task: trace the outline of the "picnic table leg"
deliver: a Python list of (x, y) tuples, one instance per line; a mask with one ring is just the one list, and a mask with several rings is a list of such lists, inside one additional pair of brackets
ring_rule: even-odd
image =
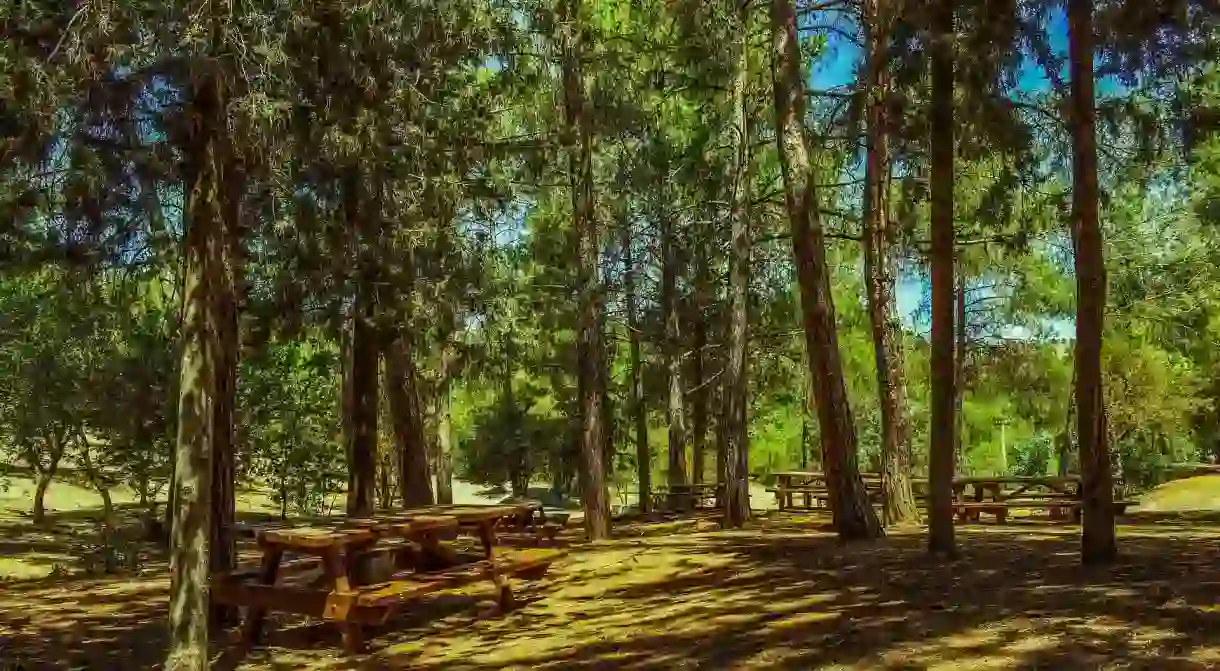
[(478, 526), (478, 535), (483, 546), (486, 560), (493, 560), (493, 549), (497, 541), (496, 531), (495, 529), (497, 520), (480, 522)]
[[(263, 585), (274, 585), (278, 576), (278, 572), (282, 556), (282, 550), (277, 546), (269, 545), (265, 547), (260, 569), (259, 580)], [(242, 637), (246, 644), (252, 646), (258, 644), (266, 611), (265, 607), (252, 605), (248, 608), (246, 619), (243, 628)]]
[(457, 554), (449, 547), (442, 543), (436, 531), (425, 531), (418, 537), (422, 552), (419, 567), (425, 570), (432, 570), (436, 568), (447, 568), (458, 563)]
[(352, 613), (355, 603), (355, 594), (352, 590), (348, 575), (350, 567), (345, 567), (337, 549), (331, 549), (322, 555), (324, 569), (332, 582), (332, 591), (328, 597), (324, 617), (336, 622), (340, 627), (344, 648), (349, 653), (354, 654), (364, 651), (364, 637), (363, 626), (354, 618)]

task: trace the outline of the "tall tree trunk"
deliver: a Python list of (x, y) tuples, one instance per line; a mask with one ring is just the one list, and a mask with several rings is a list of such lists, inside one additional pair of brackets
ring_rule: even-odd
[(213, 74), (198, 78), (189, 94), (193, 123), (188, 140), (188, 187), (186, 198), (182, 331), (178, 420), (172, 497), (174, 509), (170, 551), (169, 643), (165, 667), (166, 671), (204, 671), (209, 668), (208, 595), (211, 513), (213, 387), (219, 347), (216, 334), (209, 326), (209, 312), (218, 280), (223, 232), (220, 191), (222, 187), (220, 143), (225, 124), (226, 105), (221, 78)]
[(953, 140), (953, 0), (936, 0), (933, 9), (932, 79), (930, 139), (931, 221), (931, 279), (932, 317), (931, 350), (931, 412), (929, 472), (929, 552), (948, 556), (955, 554), (955, 545), (952, 500), (956, 423), (955, 417), (954, 314), (954, 233), (953, 210), (954, 147)]
[(695, 272), (695, 286), (690, 319), (693, 349), (691, 356), (690, 404), (691, 408), (691, 450), (692, 456), (691, 479), (694, 484), (704, 484), (706, 477), (706, 459), (708, 428), (708, 401), (709, 397), (705, 365), (705, 352), (708, 332), (706, 311), (708, 303), (703, 285), (705, 274), (703, 270), (705, 253), (700, 249), (698, 253), (699, 258)]
[(378, 387), (380, 346), (375, 318), (375, 279), (367, 247), (370, 241), (362, 234), (368, 225), (363, 219), (367, 213), (362, 211), (361, 177), (357, 168), (349, 168), (344, 178), (343, 192), (345, 216), (350, 230), (355, 232), (354, 268), (355, 290), (349, 327), (349, 346), (344, 380), (348, 387), (344, 392), (348, 407), (345, 416), (345, 439), (348, 462), (347, 515), (353, 517), (372, 515), (375, 495), (379, 392)]
[(428, 463), (427, 446), (418, 394), (418, 377), (411, 358), (412, 353), (405, 334), (400, 333), (385, 350), (386, 394), (389, 403), (395, 442), (395, 453), (399, 478), (400, 499), (404, 508), (432, 505), (433, 499), (430, 468)]
[(574, 228), (578, 236), (578, 261), (580, 300), (580, 333), (579, 370), (581, 382), (581, 450), (583, 462), (581, 487), (586, 530), (591, 541), (609, 537), (609, 513), (603, 457), (604, 453), (602, 389), (597, 377), (603, 374), (604, 360), (599, 329), (602, 299), (597, 270), (600, 245), (593, 190), (592, 157), (592, 139), (586, 105), (582, 68), (583, 48), (583, 21), (581, 15), (581, 0), (559, 0), (562, 35), (564, 44), (563, 65), (565, 116), (569, 134), (575, 141), (569, 149), (569, 175), (572, 191)]
[(834, 306), (831, 294), (824, 233), (821, 222), (815, 176), (810, 161), (804, 122), (806, 109), (805, 85), (798, 41), (796, 15), (792, 0), (772, 0), (772, 62), (775, 96), (776, 127), (798, 282), (800, 287), (802, 316), (811, 377), (818, 411), (826, 474), (836, 529), (842, 539), (876, 538), (884, 533), (870, 503), (858, 470), (856, 433), (847, 397), (842, 364), (837, 341)]
[(435, 428), (436, 432), (436, 503), (441, 504), (453, 504), (452, 436), (451, 413), (451, 379), (452, 355), (451, 348), (447, 343), (442, 346), (441, 359), (437, 385), (435, 392), (436, 418)]
[(748, 344), (748, 296), (750, 277), (749, 183), (750, 145), (747, 111), (748, 59), (748, 12), (746, 3), (739, 3), (736, 29), (738, 33), (738, 61), (732, 90), (733, 126), (731, 130), (734, 156), (730, 185), (731, 253), (729, 279), (729, 318), (728, 361), (725, 375), (727, 438), (726, 444), (725, 521), (728, 526), (741, 527), (750, 516), (748, 476), (747, 391), (746, 355)]
[(954, 325), (956, 341), (954, 355), (954, 415), (956, 429), (954, 439), (956, 473), (968, 474), (968, 459), (965, 443), (964, 397), (966, 377), (967, 335), (967, 313), (965, 280), (960, 273), (956, 279), (957, 284), (955, 304), (956, 314)]
[(1057, 473), (1059, 477), (1065, 477), (1075, 470), (1072, 463), (1073, 449), (1072, 434), (1076, 408), (1075, 397), (1075, 372), (1070, 387), (1064, 430), (1058, 441), (1058, 458)]
[(1093, 0), (1070, 0), (1068, 5), (1071, 106), (1070, 122), (1073, 148), (1073, 225), (1076, 239), (1075, 272), (1077, 280), (1077, 308), (1075, 352), (1075, 367), (1078, 434), (1082, 481), (1082, 527), (1081, 558), (1083, 563), (1102, 563), (1112, 561), (1117, 553), (1114, 523), (1112, 474), (1107, 436), (1102, 380), (1102, 337), (1106, 296), (1106, 274), (1098, 210), (1098, 189), (1093, 58)]
[[(214, 361), (214, 394), (211, 417), (212, 427), (212, 504), (210, 570), (213, 575), (233, 570), (236, 560), (233, 530), (235, 519), (235, 467), (234, 420), (239, 352), (238, 311), (243, 278), (240, 251), (240, 217), (246, 182), (244, 172), (231, 162), (225, 168), (223, 201), (224, 213), (221, 230), (219, 266), (216, 273), (217, 284), (213, 293), (211, 320), (218, 348)], [(210, 623), (212, 627), (223, 628), (237, 621), (236, 608), (213, 603), (210, 608)]]
[(661, 290), (660, 303), (664, 330), (663, 351), (667, 390), (668, 446), (668, 465), (667, 482), (671, 489), (671, 504), (681, 507), (686, 505), (686, 501), (676, 496), (677, 488), (687, 483), (687, 472), (684, 390), (682, 379), (682, 346), (680, 329), (677, 282), (679, 271), (678, 249), (673, 219), (668, 212), (662, 212), (659, 219), (662, 256)]
[(602, 400), (603, 454), (604, 466), (608, 477), (614, 472), (615, 446), (615, 429), (613, 399), (609, 391), (610, 375), (613, 366), (614, 348), (608, 345), (610, 341), (606, 326), (606, 313), (604, 309), (600, 311), (597, 334), (601, 344), (599, 348), (604, 358), (600, 368), (598, 378)]
[(641, 513), (649, 513), (651, 506), (651, 455), (647, 434), (647, 411), (644, 401), (640, 335), (636, 299), (636, 272), (632, 238), (629, 218), (624, 218), (620, 225), (620, 242), (623, 264), (623, 284), (630, 352), (630, 377), (629, 406), (637, 464), (638, 496), (638, 508)]
[(894, 289), (897, 262), (893, 249), (897, 236), (896, 226), (891, 224), (888, 207), (888, 189), (890, 169), (886, 101), (889, 94), (888, 51), (891, 11), (885, 0), (864, 0), (864, 23), (868, 36), (868, 97), (866, 119), (866, 162), (864, 196), (864, 260), (871, 330), (875, 353), (881, 423), (881, 458), (883, 517), (887, 525), (917, 518), (917, 510), (910, 480), (908, 419), (906, 415), (904, 374), (899, 322), (895, 308)]

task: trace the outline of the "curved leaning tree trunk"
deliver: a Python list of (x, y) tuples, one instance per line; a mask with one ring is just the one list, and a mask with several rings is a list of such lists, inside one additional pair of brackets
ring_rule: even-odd
[(929, 465), (929, 552), (951, 556), (955, 551), (952, 499), (956, 431), (955, 408), (954, 312), (955, 308), (954, 285), (953, 160), (953, 0), (938, 0), (932, 8), (935, 36), (932, 47), (931, 154), (931, 296), (932, 302), (931, 363), (931, 415)]
[(581, 421), (580, 444), (582, 457), (581, 484), (586, 530), (591, 541), (609, 537), (609, 513), (604, 462), (605, 443), (604, 439), (602, 386), (599, 382), (604, 362), (600, 332), (602, 303), (597, 271), (600, 245), (593, 190), (591, 131), (586, 108), (582, 69), (581, 0), (558, 0), (563, 59), (562, 69), (566, 125), (575, 145), (569, 147), (569, 176), (572, 192), (574, 228), (578, 237), (577, 257), (580, 297), (579, 385), (581, 398)]
[(1093, 0), (1071, 0), (1068, 5), (1071, 104), (1070, 125), (1073, 147), (1073, 191), (1072, 208), (1076, 247), (1077, 308), (1075, 354), (1076, 395), (1079, 449), (1082, 478), (1082, 527), (1081, 558), (1084, 563), (1110, 562), (1117, 554), (1114, 522), (1112, 473), (1106, 427), (1101, 364), (1103, 323), (1106, 300), (1106, 275), (1098, 210), (1098, 189), (1093, 60)]
[(795, 263), (800, 291), (802, 317), (811, 376), (820, 425), (824, 463), (836, 530), (843, 539), (875, 538), (883, 534), (879, 520), (868, 499), (857, 465), (857, 438), (848, 401), (835, 327), (835, 318), (815, 178), (810, 163), (804, 123), (806, 109), (804, 80), (797, 35), (796, 14), (792, 0), (772, 0), (772, 62), (775, 96), (776, 128)]
[(900, 329), (895, 306), (894, 289), (897, 263), (893, 249), (897, 235), (896, 227), (890, 223), (888, 208), (888, 190), (890, 167), (886, 112), (886, 100), (889, 90), (887, 51), (889, 37), (890, 11), (885, 0), (866, 0), (864, 5), (869, 51), (866, 123), (866, 163), (864, 197), (864, 263), (871, 331), (874, 346), (881, 420), (881, 461), (883, 512), (885, 524), (891, 524), (917, 518), (917, 510), (910, 480), (909, 438)]
[(724, 385), (726, 395), (725, 504), (725, 520), (728, 526), (741, 526), (750, 516), (748, 477), (747, 391), (746, 362), (748, 315), (747, 306), (750, 277), (750, 260), (751, 252), (748, 204), (748, 177), (750, 156), (748, 120), (746, 114), (748, 74), (748, 19), (746, 3), (739, 3), (737, 22), (739, 56), (732, 89), (733, 125), (731, 131), (734, 150), (733, 174), (731, 180), (731, 252), (729, 282), (729, 310), (728, 355)]

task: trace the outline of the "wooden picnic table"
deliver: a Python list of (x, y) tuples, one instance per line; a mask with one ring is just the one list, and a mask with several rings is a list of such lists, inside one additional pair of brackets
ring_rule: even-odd
[[(501, 609), (512, 607), (512, 594), (507, 581), (507, 575), (540, 576), (552, 561), (555, 551), (532, 550), (495, 553), (495, 528), (500, 520), (518, 514), (518, 506), (453, 506), (436, 506), (339, 521), (331, 525), (275, 526), (254, 532), (263, 557), (257, 570), (246, 569), (223, 574), (213, 579), (212, 596), (219, 602), (248, 607), (243, 634), (248, 644), (257, 644), (268, 609), (314, 616), (336, 623), (342, 631), (345, 648), (354, 653), (363, 647), (363, 626), (384, 623), (400, 605), (437, 590), (485, 579), (495, 584)], [(284, 557), (289, 552), (318, 558), (322, 575), (304, 587), (278, 583)], [(464, 526), (475, 528), (483, 544), (483, 560), (466, 561), (441, 539)], [(392, 556), (396, 571), (389, 579), (378, 583), (367, 583), (367, 560), (380, 551)], [(384, 538), (403, 541), (395, 546), (376, 547)]]
[(721, 499), (722, 486), (718, 483), (682, 483), (669, 486), (668, 496), (670, 507), (682, 507), (703, 508), (705, 503), (710, 500), (713, 507), (718, 506)]
[[(820, 505), (829, 501), (829, 492), (826, 473), (818, 471), (780, 471), (772, 474), (776, 477), (776, 486), (767, 490), (776, 493), (778, 510), (794, 507), (793, 498), (797, 493), (803, 496), (805, 508), (812, 508), (815, 502)], [(867, 490), (874, 495), (880, 488), (881, 474), (865, 472), (860, 474)]]

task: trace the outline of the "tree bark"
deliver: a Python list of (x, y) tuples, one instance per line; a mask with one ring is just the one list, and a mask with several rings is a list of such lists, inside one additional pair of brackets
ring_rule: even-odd
[(581, 450), (583, 461), (581, 484), (587, 534), (592, 541), (609, 537), (609, 512), (605, 479), (602, 393), (598, 378), (603, 372), (602, 340), (598, 335), (602, 305), (601, 287), (598, 280), (597, 269), (600, 245), (593, 190), (592, 155), (592, 139), (586, 105), (581, 59), (583, 55), (583, 25), (580, 0), (559, 0), (559, 11), (564, 49), (562, 66), (564, 87), (565, 118), (573, 145), (569, 147), (569, 176), (572, 192), (574, 228), (578, 237), (577, 259), (579, 276), (580, 328), (579, 367), (581, 395)]
[(355, 294), (351, 311), (349, 329), (349, 346), (345, 363), (345, 400), (348, 404), (344, 426), (349, 475), (346, 508), (347, 516), (364, 517), (372, 515), (375, 495), (378, 428), (378, 407), (379, 347), (374, 300), (376, 283), (369, 256), (365, 249), (370, 240), (362, 234), (367, 227), (362, 210), (361, 176), (356, 168), (349, 168), (343, 180), (343, 208), (348, 227), (356, 236), (354, 258)]
[(453, 504), (452, 432), (451, 417), (451, 379), (452, 355), (450, 347), (446, 344), (442, 351), (437, 387), (435, 393), (436, 413), (436, 503), (441, 504)]
[(624, 218), (620, 225), (620, 243), (623, 265), (623, 285), (630, 353), (630, 375), (629, 406), (637, 464), (638, 496), (638, 508), (641, 513), (649, 513), (651, 508), (651, 455), (647, 434), (647, 410), (645, 405), (636, 288), (636, 272), (632, 238), (629, 219)]
[(42, 524), (45, 520), (45, 496), (51, 484), (63, 455), (65, 442), (62, 434), (56, 427), (46, 432), (45, 439), (47, 443), (47, 464), (42, 463), (32, 443), (26, 441), (26, 459), (29, 463), (31, 468), (37, 475), (37, 481), (33, 505), (32, 517), (35, 524)]
[(116, 548), (113, 547), (114, 513), (113, 500), (110, 491), (110, 484), (92, 460), (91, 447), (83, 427), (77, 429), (77, 437), (80, 447), (80, 463), (88, 481), (99, 494), (103, 502), (103, 512), (100, 527), (100, 544), (102, 548), (105, 573), (115, 572), (118, 568), (114, 561)]
[[(690, 400), (691, 406), (691, 421), (692, 483), (704, 484), (706, 476), (706, 459), (708, 428), (708, 404), (709, 396), (705, 370), (705, 351), (707, 344), (707, 319), (706, 315), (707, 303), (702, 286), (696, 286), (691, 320), (693, 345), (691, 368), (692, 372)], [(702, 273), (696, 270), (696, 283), (702, 283)]]
[(433, 505), (430, 468), (428, 463), (427, 446), (418, 395), (418, 380), (405, 334), (400, 334), (385, 350), (386, 384), (386, 396), (389, 402), (395, 441), (397, 465), (399, 476), (400, 499), (404, 508)]
[(679, 266), (677, 243), (673, 219), (668, 212), (661, 212), (659, 218), (662, 257), (661, 290), (660, 302), (664, 331), (663, 351), (667, 390), (668, 454), (667, 482), (670, 487), (671, 507), (685, 507), (687, 501), (676, 494), (680, 486), (687, 484), (687, 467), (684, 391), (682, 377), (682, 346), (680, 328), (677, 289)]
[(965, 444), (964, 394), (965, 388), (967, 346), (967, 321), (965, 280), (960, 273), (956, 279), (957, 284), (955, 301), (956, 313), (954, 325), (956, 341), (954, 355), (954, 413), (955, 427), (954, 442), (956, 473), (968, 474), (968, 457)]
[[(220, 231), (220, 253), (210, 317), (218, 348), (214, 363), (214, 394), (211, 417), (212, 427), (212, 513), (210, 539), (210, 573), (214, 575), (234, 569), (236, 559), (233, 529), (235, 518), (235, 482), (234, 414), (236, 403), (236, 384), (239, 350), (238, 313), (242, 281), (242, 266), (240, 252), (240, 217), (245, 185), (245, 174), (230, 161), (224, 168), (223, 216)], [(236, 608), (213, 603), (210, 607), (210, 627), (223, 628), (237, 622)]]
[(185, 206), (184, 283), (178, 420), (173, 487), (174, 518), (170, 550), (169, 644), (165, 669), (169, 671), (204, 671), (209, 668), (208, 592), (211, 516), (213, 386), (218, 348), (215, 332), (209, 328), (208, 315), (216, 286), (223, 232), (220, 191), (222, 187), (219, 144), (224, 130), (225, 109), (223, 84), (217, 75), (200, 77), (190, 91), (190, 103), (195, 121), (188, 139), (188, 187)]
[(739, 3), (736, 29), (738, 33), (738, 59), (732, 91), (733, 125), (731, 130), (734, 156), (730, 185), (731, 253), (729, 279), (729, 320), (728, 359), (725, 375), (727, 437), (725, 460), (726, 474), (724, 503), (726, 526), (741, 527), (750, 517), (748, 477), (747, 391), (746, 354), (748, 343), (748, 296), (750, 277), (749, 181), (750, 147), (747, 111), (748, 59), (748, 25), (747, 4)]
[(932, 83), (930, 155), (931, 205), (931, 285), (932, 311), (931, 356), (931, 416), (929, 462), (929, 552), (949, 556), (955, 553), (952, 501), (956, 424), (955, 417), (954, 318), (953, 125), (953, 0), (937, 0), (933, 7)]
[(1076, 394), (1079, 449), (1082, 477), (1082, 525), (1081, 558), (1083, 563), (1105, 563), (1113, 560), (1117, 553), (1114, 522), (1112, 473), (1106, 427), (1101, 365), (1104, 312), (1106, 301), (1106, 274), (1098, 210), (1098, 189), (1093, 56), (1093, 0), (1069, 0), (1068, 9), (1071, 90), (1069, 118), (1073, 149), (1073, 194), (1072, 205), (1076, 242), (1075, 271), (1077, 282), (1077, 306), (1075, 357)]
[(906, 413), (904, 375), (900, 325), (895, 308), (894, 287), (897, 263), (893, 249), (897, 236), (896, 224), (891, 224), (888, 207), (888, 187), (890, 171), (886, 101), (889, 94), (888, 51), (891, 11), (884, 0), (864, 0), (864, 19), (869, 51), (867, 72), (866, 159), (864, 198), (864, 261), (871, 331), (874, 346), (881, 420), (881, 467), (884, 522), (889, 525), (917, 518), (917, 510), (910, 480), (908, 419)]
[(772, 0), (772, 62), (775, 96), (776, 132), (780, 155), (796, 270), (800, 290), (802, 318), (811, 377), (818, 411), (826, 475), (836, 530), (843, 539), (876, 538), (884, 533), (869, 500), (858, 470), (856, 433), (847, 397), (842, 364), (838, 347), (833, 303), (815, 177), (811, 166), (805, 128), (805, 82), (798, 43), (796, 14), (792, 0)]

